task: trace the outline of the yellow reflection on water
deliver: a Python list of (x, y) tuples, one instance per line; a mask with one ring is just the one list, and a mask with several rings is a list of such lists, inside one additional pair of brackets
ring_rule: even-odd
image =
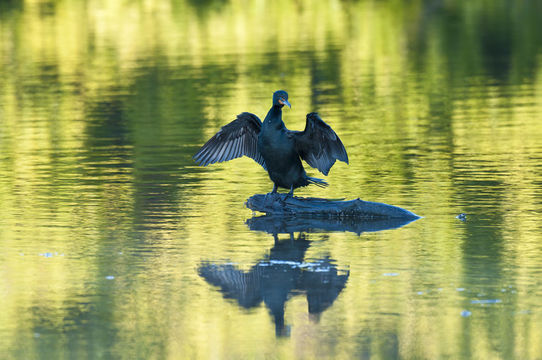
[[(282, 358), (349, 357), (480, 358), (536, 358), (541, 351), (540, 286), (536, 280), (540, 270), (540, 173), (542, 94), (540, 50), (536, 37), (519, 42), (504, 73), (493, 69), (478, 31), (486, 19), (485, 2), (444, 4), (442, 9), (427, 8), (423, 2), (261, 1), (212, 2), (208, 5), (161, 1), (125, 2), (39, 0), (0, 7), (0, 237), (5, 250), (1, 262), (0, 304), (2, 308), (0, 353), (22, 358), (49, 357), (201, 358), (274, 357)], [(245, 270), (266, 256), (274, 243), (271, 235), (249, 231), (244, 221), (252, 215), (242, 204), (251, 194), (271, 191), (272, 184), (258, 164), (246, 158), (201, 169), (189, 158), (202, 143), (243, 110), (265, 117), (273, 90), (287, 89), (294, 107), (283, 112), (288, 128), (303, 130), (306, 112), (317, 111), (338, 132), (350, 153), (350, 165), (336, 164), (329, 175), (329, 189), (299, 189), (299, 196), (363, 198), (407, 207), (425, 218), (402, 229), (361, 235), (342, 233), (309, 234), (312, 241), (304, 259), (329, 256), (351, 272), (348, 284), (331, 307), (317, 316), (308, 315), (306, 298), (294, 293), (286, 304), (285, 321), (291, 327), (289, 339), (278, 339), (266, 305), (244, 310), (196, 274), (201, 261), (234, 262)], [(513, 12), (528, 28), (537, 25), (516, 6)], [(504, 21), (499, 1), (491, 10), (492, 22)], [(458, 23), (445, 23), (440, 12), (455, 14)], [(479, 305), (471, 300), (499, 298), (500, 303)], [(466, 224), (454, 218), (462, 211), (469, 215)], [(457, 31), (462, 41), (459, 46), (452, 40)]]

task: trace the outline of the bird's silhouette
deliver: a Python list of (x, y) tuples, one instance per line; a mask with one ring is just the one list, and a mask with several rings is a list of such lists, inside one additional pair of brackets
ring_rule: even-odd
[(348, 157), (345, 149), (340, 139), (333, 129), (323, 121), (317, 113), (309, 113), (306, 117), (305, 131), (296, 131), (288, 130), (282, 120), (282, 109), (284, 105), (291, 106), (288, 100), (288, 95), (286, 91), (280, 90), (273, 93), (273, 103), (263, 122), (256, 115), (246, 112), (239, 114), (235, 120), (221, 128), (194, 156), (195, 161), (202, 166), (234, 159), (243, 156), (247, 156), (253, 159), (268, 171), (269, 176), (274, 184), (272, 193), (276, 193), (278, 187), (289, 189), (289, 195), (293, 195), (294, 189), (312, 184), (324, 187), (328, 185), (324, 180), (308, 176), (303, 167), (301, 159), (305, 160), (310, 166), (327, 175), (337, 159), (348, 164)]

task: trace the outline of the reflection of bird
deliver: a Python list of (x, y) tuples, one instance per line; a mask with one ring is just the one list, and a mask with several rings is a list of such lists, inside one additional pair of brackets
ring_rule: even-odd
[(342, 270), (338, 271), (332, 259), (327, 257), (311, 262), (304, 262), (305, 254), (311, 243), (300, 234), (298, 240), (279, 241), (277, 236), (274, 244), (266, 258), (261, 260), (246, 272), (230, 264), (214, 264), (204, 261), (198, 269), (199, 274), (209, 283), (219, 287), (224, 297), (237, 300), (238, 304), (245, 308), (256, 307), (263, 301), (273, 317), (277, 336), (288, 335), (288, 328), (284, 321), (285, 305), (290, 296), (303, 293), (307, 295), (309, 313), (316, 316), (331, 306), (345, 286), (350, 273)]
[(333, 260), (328, 257), (321, 259), (318, 264), (319, 270), (320, 271), (304, 272), (303, 282), (303, 286), (307, 293), (308, 310), (310, 314), (319, 314), (331, 306), (341, 291), (345, 286), (349, 273), (339, 274), (336, 267), (333, 263)]
[(317, 113), (308, 113), (306, 119), (306, 126), (304, 131), (291, 131), (286, 128), (282, 119), (282, 107), (286, 105), (291, 106), (288, 100), (288, 94), (280, 89), (273, 94), (273, 104), (262, 123), (256, 115), (245, 112), (237, 116), (237, 119), (226, 125), (205, 144), (194, 156), (195, 161), (203, 166), (214, 163), (226, 161), (240, 157), (244, 155), (252, 158), (267, 170), (270, 178), (274, 182), (273, 193), (277, 192), (277, 187), (285, 188), (290, 190), (289, 195), (293, 195), (293, 189), (313, 184), (323, 187), (328, 185), (324, 180), (307, 176), (301, 162), (301, 158), (326, 176), (336, 160), (348, 163), (348, 158), (345, 148), (336, 133), (321, 119)]

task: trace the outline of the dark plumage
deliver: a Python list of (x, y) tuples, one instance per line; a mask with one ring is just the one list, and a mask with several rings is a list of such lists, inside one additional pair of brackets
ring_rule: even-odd
[(286, 128), (282, 119), (282, 106), (289, 105), (288, 94), (280, 89), (273, 94), (273, 104), (262, 123), (256, 115), (246, 112), (239, 114), (237, 119), (222, 127), (194, 156), (195, 161), (203, 167), (213, 163), (227, 161), (244, 155), (253, 159), (268, 171), (270, 179), (274, 182), (273, 192), (277, 192), (277, 187), (289, 189), (292, 196), (295, 188), (312, 184), (323, 186), (329, 185), (323, 180), (307, 176), (301, 162), (301, 158), (326, 176), (337, 159), (348, 164), (348, 157), (345, 149), (337, 134), (320, 117), (317, 113), (308, 113), (306, 119), (306, 126), (304, 131), (291, 131)]

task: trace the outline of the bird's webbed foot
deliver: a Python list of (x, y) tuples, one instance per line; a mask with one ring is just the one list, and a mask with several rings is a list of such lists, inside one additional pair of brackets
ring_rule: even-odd
[(285, 194), (281, 194), (282, 196), (281, 195), (281, 199), (283, 202), (285, 201), (289, 198), (293, 198), (293, 193), (294, 189), (292, 185), (289, 192)]

